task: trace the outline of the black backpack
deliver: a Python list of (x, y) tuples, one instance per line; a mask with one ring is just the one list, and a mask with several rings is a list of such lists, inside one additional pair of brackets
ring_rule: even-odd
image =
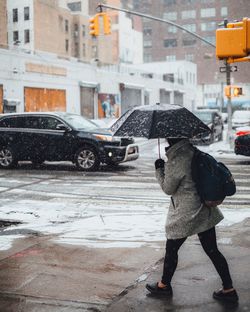
[(198, 193), (201, 199), (202, 203), (209, 207), (214, 207), (222, 203), (226, 196), (230, 196), (234, 195), (236, 191), (236, 187), (235, 182), (231, 173), (229, 169), (222, 163), (217, 161), (210, 155), (201, 151), (194, 147), (194, 154), (192, 160), (191, 166), (192, 174), (192, 178), (195, 183)]

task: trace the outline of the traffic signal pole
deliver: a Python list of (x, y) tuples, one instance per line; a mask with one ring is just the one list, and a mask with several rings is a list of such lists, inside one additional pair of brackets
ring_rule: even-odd
[(204, 38), (193, 32), (185, 28), (180, 25), (168, 20), (163, 19), (149, 15), (138, 12), (112, 6), (104, 4), (99, 4), (97, 7), (97, 8), (101, 13), (103, 10), (103, 8), (119, 11), (134, 15), (149, 19), (160, 22), (168, 24), (173, 26), (186, 32), (200, 40), (215, 48), (216, 47), (215, 45)]
[[(231, 94), (228, 98), (227, 96), (227, 109), (228, 119), (227, 117), (228, 123), (227, 140), (229, 143), (231, 148), (232, 148), (233, 142), (232, 124), (232, 105)], [(225, 60), (226, 70), (226, 84), (227, 86), (231, 86), (231, 68), (230, 64), (226, 61)], [(231, 93), (231, 89), (230, 87), (230, 91)]]

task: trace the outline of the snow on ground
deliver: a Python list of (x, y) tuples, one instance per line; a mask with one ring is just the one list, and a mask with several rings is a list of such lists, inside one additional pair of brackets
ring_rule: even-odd
[[(88, 246), (94, 248), (129, 247), (133, 248), (145, 245), (157, 247), (161, 242), (165, 240), (164, 225), (166, 216), (166, 211), (169, 204), (170, 198), (155, 188), (151, 184), (151, 189), (147, 189), (145, 194), (145, 184), (135, 180), (134, 182), (127, 182), (126, 186), (122, 192), (122, 187), (116, 180), (112, 185), (112, 189), (108, 195), (118, 194), (123, 195), (123, 192), (130, 194), (132, 188), (139, 199), (135, 201), (132, 199), (125, 200), (121, 195), (120, 201), (109, 199), (97, 200), (92, 198), (83, 200), (81, 198), (75, 199), (75, 195), (65, 194), (57, 194), (47, 193), (52, 197), (45, 202), (41, 200), (24, 199), (16, 201), (12, 200), (10, 195), (9, 200), (2, 201), (0, 207), (0, 219), (15, 220), (21, 220), (22, 224), (5, 229), (0, 237), (0, 250), (5, 250), (11, 247), (12, 242), (17, 238), (20, 238), (24, 232), (28, 230), (50, 235), (56, 235), (54, 241), (60, 243)], [(220, 226), (228, 226), (243, 221), (245, 218), (250, 217), (250, 208), (236, 208), (232, 206), (229, 208), (221, 208), (225, 218), (220, 224)], [(228, 143), (223, 142), (217, 142), (209, 146), (203, 146), (199, 147), (204, 151), (208, 152), (215, 156), (226, 157), (241, 159), (241, 157), (234, 154)], [(158, 154), (157, 140), (153, 144), (146, 148), (142, 158), (146, 156), (157, 158)], [(166, 140), (161, 140), (161, 156), (165, 154), (164, 148), (167, 144)], [(150, 142), (143, 139), (139, 139), (136, 141), (145, 146)], [(146, 195), (150, 195), (151, 191), (157, 200), (149, 200)], [(51, 180), (44, 183), (51, 183), (52, 188), (55, 181)], [(13, 228), (20, 234), (14, 236)], [(93, 188), (93, 183), (90, 187), (90, 194)], [(88, 195), (88, 189), (82, 188)], [(99, 181), (100, 189), (103, 184)], [(140, 189), (144, 189), (140, 193)]]

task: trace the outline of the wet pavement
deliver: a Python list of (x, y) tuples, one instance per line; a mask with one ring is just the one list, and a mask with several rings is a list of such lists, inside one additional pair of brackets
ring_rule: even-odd
[[(154, 178), (153, 157), (122, 165), (116, 170), (104, 167), (97, 173), (80, 173), (67, 165), (55, 166), (46, 164), (40, 169), (34, 169), (30, 164), (24, 164), (16, 170), (0, 171), (0, 191), (1, 195), (0, 212), (0, 282), (0, 312), (37, 312), (114, 311), (118, 312), (191, 311), (231, 311), (230, 307), (225, 307), (213, 300), (211, 296), (212, 292), (221, 286), (218, 277), (195, 237), (189, 238), (180, 251), (179, 266), (173, 281), (174, 295), (172, 300), (156, 299), (147, 295), (145, 284), (160, 279), (165, 245), (164, 234), (165, 206), (169, 204), (169, 199), (161, 191)], [(250, 311), (250, 272), (249, 268), (250, 250), (250, 219), (246, 219), (249, 211), (249, 183), (250, 169), (247, 161), (227, 160), (237, 180), (238, 189), (237, 196), (227, 199), (223, 206), (227, 219), (224, 225), (218, 228), (218, 242), (230, 265), (235, 284), (240, 296), (240, 304), (233, 311)]]

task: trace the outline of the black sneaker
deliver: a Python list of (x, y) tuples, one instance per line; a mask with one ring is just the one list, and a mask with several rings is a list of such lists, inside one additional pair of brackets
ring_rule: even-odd
[(172, 287), (170, 286), (166, 286), (163, 288), (158, 287), (158, 281), (157, 283), (147, 284), (146, 283), (146, 288), (151, 294), (155, 295), (172, 296), (173, 294)]
[(226, 293), (224, 293), (222, 289), (213, 293), (213, 298), (221, 301), (232, 303), (237, 303), (239, 299), (238, 295), (236, 291), (236, 290), (231, 291)]

